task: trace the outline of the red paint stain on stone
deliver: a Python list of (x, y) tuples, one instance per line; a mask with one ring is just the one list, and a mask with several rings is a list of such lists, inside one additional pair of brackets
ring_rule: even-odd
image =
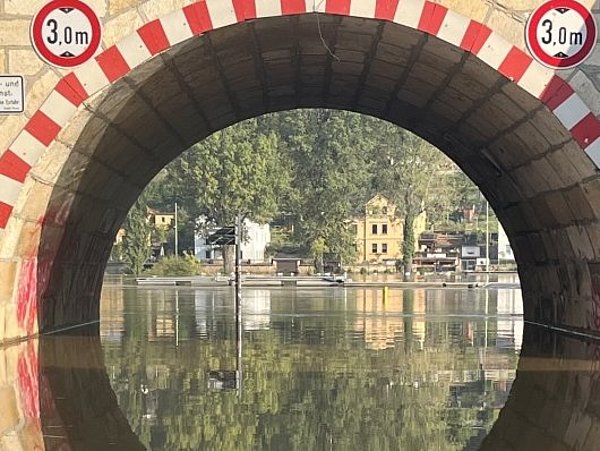
[(20, 393), (23, 403), (23, 410), (24, 416), (28, 419), (38, 419), (40, 415), (39, 390), (39, 365), (37, 351), (37, 342), (30, 341), (25, 349), (20, 353), (18, 361), (18, 377)]
[(38, 259), (35, 257), (24, 261), (22, 265), (19, 281), (17, 305), (17, 317), (18, 325), (30, 335), (34, 334), (35, 321), (37, 317), (38, 309)]
[[(41, 300), (50, 282), (51, 274), (59, 242), (39, 242), (39, 248), (23, 261), (20, 272), (17, 296), (17, 320), (19, 327), (25, 330), (28, 335), (32, 335), (37, 332), (36, 325)], [(37, 224), (40, 230), (47, 224), (63, 226), (66, 222), (72, 201), (70, 199), (59, 208), (49, 212), (38, 219)]]

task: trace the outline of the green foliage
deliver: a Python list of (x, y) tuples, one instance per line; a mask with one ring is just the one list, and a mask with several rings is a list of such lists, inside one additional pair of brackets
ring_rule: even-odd
[(164, 257), (155, 264), (151, 270), (147, 271), (147, 274), (161, 276), (190, 276), (199, 274), (201, 270), (201, 262), (195, 257), (187, 254), (183, 256), (172, 256)]
[(126, 232), (123, 241), (122, 252), (123, 260), (134, 275), (140, 275), (144, 268), (144, 264), (151, 254), (151, 249), (149, 245), (150, 237), (152, 228), (147, 219), (147, 208), (144, 197), (142, 195), (132, 207), (125, 222), (124, 227)]
[[(182, 248), (193, 248), (194, 233), (198, 226), (196, 220), (203, 216), (208, 222), (222, 226), (234, 224), (238, 214), (259, 223), (269, 222), (280, 210), (279, 203), (281, 192), (289, 187), (289, 178), (282, 160), (282, 156), (278, 149), (278, 137), (273, 133), (260, 129), (256, 119), (251, 119), (216, 133), (191, 148), (167, 167), (165, 171), (155, 181), (151, 189), (158, 204), (173, 204), (176, 200), (180, 206), (180, 217), (179, 226)], [(226, 259), (232, 253), (224, 252)], [(231, 262), (225, 261), (226, 266)]]
[[(172, 211), (174, 202), (180, 204), (179, 236), (181, 249), (192, 249), (197, 218), (203, 217), (220, 226), (233, 224), (238, 214), (260, 223), (268, 222), (277, 217), (284, 217), (293, 223), (293, 232), (287, 238), (287, 242), (275, 242), (268, 252), (273, 253), (285, 247), (294, 246), (313, 258), (317, 266), (322, 265), (324, 253), (333, 254), (346, 264), (356, 259), (355, 238), (347, 223), (373, 194), (380, 192), (397, 204), (399, 216), (412, 218), (426, 210), (432, 225), (461, 220), (462, 206), (474, 204), (480, 196), (476, 187), (451, 161), (435, 148), (411, 133), (383, 121), (349, 112), (314, 109), (271, 114), (248, 120), (218, 132), (191, 148), (159, 174), (147, 190), (147, 197), (154, 208)], [(405, 253), (408, 260), (415, 251), (409, 236)]]
[(415, 251), (414, 232), (414, 223), (418, 215), (431, 209), (440, 200), (440, 194), (447, 182), (446, 174), (452, 174), (452, 163), (439, 150), (415, 135), (388, 123), (381, 125), (378, 146), (380, 150), (374, 161), (373, 180), (373, 187), (390, 199), (398, 206), (397, 214), (404, 218), (403, 235), (403, 264), (405, 272), (411, 272), (412, 259)]
[(266, 251), (266, 255), (271, 256), (271, 257), (275, 255), (285, 247), (290, 241), (290, 233), (283, 229), (277, 228), (271, 228), (271, 241), (267, 247)]
[(315, 261), (316, 270), (322, 269), (323, 254), (327, 252), (337, 255), (343, 261), (351, 261), (354, 257), (354, 236), (348, 229), (346, 221), (354, 212), (368, 189), (370, 173), (370, 155), (373, 150), (373, 136), (372, 119), (348, 112), (321, 110), (297, 110), (262, 119), (267, 125), (281, 134), (282, 150), (291, 164), (292, 187), (286, 199), (286, 209), (296, 216), (294, 240), (302, 245)]

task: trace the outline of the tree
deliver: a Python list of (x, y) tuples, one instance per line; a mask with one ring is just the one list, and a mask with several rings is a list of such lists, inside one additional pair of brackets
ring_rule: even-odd
[(322, 271), (324, 253), (333, 253), (341, 260), (347, 261), (353, 259), (355, 238), (348, 230), (346, 222), (356, 209), (369, 183), (370, 154), (373, 150), (373, 138), (372, 119), (352, 113), (326, 110), (301, 110), (281, 114), (269, 125), (280, 130), (282, 140), (285, 144), (283, 150), (291, 162), (293, 178), (291, 192), (286, 200), (287, 209), (296, 215), (295, 241), (302, 244), (314, 260), (317, 271)]
[(383, 151), (378, 154), (373, 186), (396, 204), (403, 219), (403, 244), (402, 248), (403, 256), (402, 264), (404, 273), (410, 277), (412, 273), (412, 261), (415, 249), (414, 224), (418, 216), (422, 213), (432, 204), (435, 197), (431, 196), (433, 185), (441, 182), (436, 172), (450, 161), (440, 151), (425, 141), (413, 134), (397, 127), (387, 124), (382, 127), (380, 147)]
[[(179, 234), (180, 248), (192, 248), (199, 217), (218, 226), (233, 225), (238, 214), (262, 224), (277, 216), (284, 216), (294, 223), (290, 244), (313, 258), (316, 266), (321, 267), (326, 253), (335, 254), (341, 261), (348, 262), (355, 258), (355, 237), (348, 228), (348, 221), (375, 192), (380, 192), (395, 203), (404, 222), (403, 264), (409, 272), (414, 251), (414, 220), (425, 210), (435, 223), (446, 222), (449, 217), (459, 218), (463, 205), (467, 205), (478, 191), (449, 159), (430, 145), (414, 135), (386, 122), (351, 112), (318, 109), (314, 110), (297, 110), (267, 115), (245, 121), (217, 133), (191, 148), (158, 175), (147, 190), (148, 201), (155, 208), (171, 211), (175, 202), (179, 202)], [(225, 251), (226, 271), (230, 273), (233, 253)]]
[(125, 235), (123, 239), (123, 258), (130, 270), (135, 275), (140, 275), (144, 268), (144, 264), (151, 254), (151, 249), (149, 245), (149, 241), (152, 228), (147, 219), (147, 206), (142, 195), (135, 203), (131, 209), (124, 225), (125, 231)]
[[(238, 215), (259, 223), (265, 223), (272, 219), (279, 211), (279, 194), (287, 189), (289, 177), (278, 149), (278, 139), (274, 133), (264, 133), (259, 129), (256, 119), (251, 119), (216, 133), (194, 146), (168, 167), (163, 182), (171, 192), (171, 196), (177, 198), (190, 220), (204, 218), (206, 222), (221, 226), (234, 225)], [(233, 264), (233, 246), (226, 246), (224, 256), (226, 272), (231, 272)]]

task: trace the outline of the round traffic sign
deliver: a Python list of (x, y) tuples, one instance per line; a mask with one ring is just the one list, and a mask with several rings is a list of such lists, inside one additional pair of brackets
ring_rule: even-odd
[(576, 66), (586, 59), (594, 49), (598, 33), (596, 23), (590, 10), (575, 0), (551, 0), (538, 7), (531, 15), (526, 26), (526, 39), (528, 48), (532, 54), (540, 63), (555, 69), (564, 69)]
[(44, 6), (34, 17), (31, 28), (31, 37), (34, 48), (40, 57), (51, 64), (60, 67), (74, 67), (82, 64), (93, 57), (100, 45), (101, 39), (101, 23), (94, 11), (86, 4), (79, 0), (53, 0)]

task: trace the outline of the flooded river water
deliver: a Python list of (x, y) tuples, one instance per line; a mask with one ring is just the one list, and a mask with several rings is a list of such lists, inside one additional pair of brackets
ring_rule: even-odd
[(105, 282), (101, 306), (101, 322), (0, 348), (0, 451), (221, 450), (383, 451), (510, 450), (597, 450), (600, 443), (600, 341), (556, 333), (523, 322), (521, 291), (509, 285), (466, 288), (435, 287), (406, 289), (394, 288), (300, 288), (243, 289), (242, 321), (236, 321), (233, 288), (140, 288), (111, 278)]
[(211, 449), (226, 450), (266, 449), (285, 450), (357, 449), (460, 450), (480, 443), (492, 426), (506, 400), (515, 377), (523, 327), (520, 291), (512, 289), (487, 290), (479, 289), (390, 289), (385, 296), (381, 288), (356, 289), (336, 288), (314, 289), (247, 289), (243, 291), (242, 335), (237, 336), (233, 293), (230, 288), (178, 289), (140, 288), (106, 285), (102, 305), (101, 337), (107, 373), (121, 409), (143, 446), (154, 449), (181, 450)]

